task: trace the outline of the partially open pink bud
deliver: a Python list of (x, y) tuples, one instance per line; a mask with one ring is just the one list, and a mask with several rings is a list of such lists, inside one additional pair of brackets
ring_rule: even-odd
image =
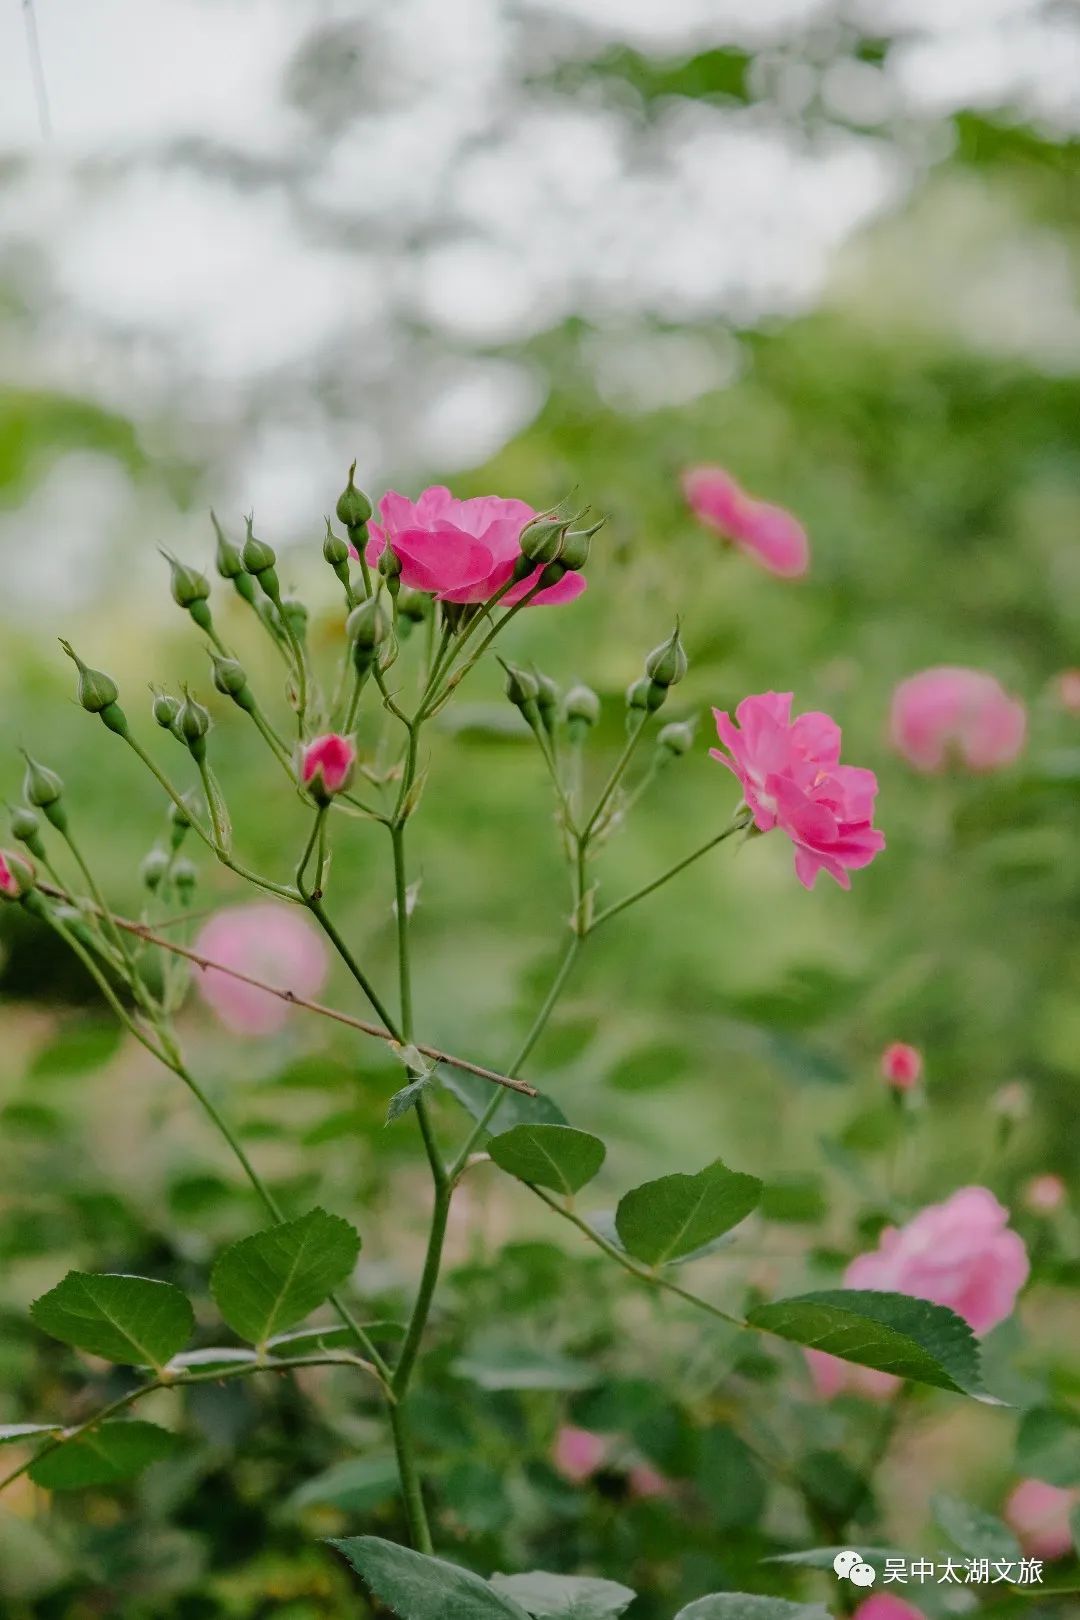
[(639, 1500), (658, 1499), (672, 1495), (673, 1489), (671, 1481), (648, 1463), (641, 1462), (631, 1467), (627, 1476), (629, 1492), (632, 1498)]
[(683, 474), (682, 483), (687, 503), (700, 522), (722, 534), (770, 572), (783, 577), (794, 577), (806, 573), (809, 561), (809, 544), (805, 530), (794, 516), (782, 508), (756, 499), (747, 494), (730, 474), (715, 465), (690, 468)]
[(563, 1425), (557, 1432), (552, 1452), (552, 1462), (557, 1472), (565, 1479), (574, 1484), (583, 1483), (598, 1471), (605, 1461), (609, 1448), (609, 1442), (606, 1437), (578, 1427)]
[(35, 887), (35, 871), (31, 862), (17, 853), (6, 850), (0, 850), (0, 897), (6, 900), (17, 901)]
[(1025, 1186), (1022, 1196), (1025, 1207), (1032, 1213), (1043, 1215), (1053, 1214), (1063, 1207), (1067, 1194), (1066, 1185), (1061, 1177), (1053, 1173), (1044, 1173), (1030, 1179)]
[(356, 760), (356, 750), (352, 739), (335, 733), (329, 733), (316, 738), (303, 749), (301, 763), (301, 780), (312, 796), (321, 804), (328, 804), (333, 796), (347, 789), (351, 782)]
[(1010, 764), (1020, 755), (1025, 742), (1027, 718), (1024, 704), (1010, 696), (993, 676), (970, 668), (943, 666), (925, 670), (899, 683), (893, 695), (891, 713), (891, 734), (894, 747), (914, 768), (924, 772), (938, 772), (953, 762), (973, 772), (994, 771)]
[(1002, 1516), (1017, 1536), (1025, 1553), (1034, 1558), (1053, 1560), (1066, 1556), (1073, 1546), (1069, 1517), (1080, 1498), (1080, 1492), (1059, 1487), (1035, 1478), (1029, 1478), (1020, 1482), (1011, 1492), (1004, 1505)]
[(908, 1091), (916, 1086), (922, 1075), (923, 1063), (922, 1056), (918, 1049), (906, 1043), (894, 1042), (884, 1049), (881, 1059), (881, 1075), (890, 1086), (899, 1091)]
[(1058, 675), (1056, 683), (1058, 700), (1062, 708), (1069, 714), (1080, 715), (1080, 669), (1068, 669)]

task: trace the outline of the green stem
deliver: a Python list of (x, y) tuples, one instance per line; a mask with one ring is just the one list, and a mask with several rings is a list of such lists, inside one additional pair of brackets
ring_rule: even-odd
[(403, 1040), (402, 1034), (366, 975), (355, 960), (343, 939), (327, 914), (319, 897), (313, 893), (306, 901), (308, 908), (325, 933), (379, 1018), (394, 1040), (401, 1044)]
[(79, 846), (65, 822), (62, 835), (76, 863), (86, 882), (96, 906), (101, 925), (113, 946), (119, 952), (133, 996), (145, 1008), (151, 1004), (137, 972), (136, 964), (128, 940), (116, 926), (112, 914)]
[[(295, 879), (296, 886), (301, 895), (307, 898), (307, 892), (304, 888), (304, 875), (313, 853), (323, 834), (328, 806), (320, 805), (317, 810), (305, 848), (297, 867)], [(321, 892), (318, 880), (316, 880), (315, 893)]]
[[(530, 605), (533, 599), (543, 587), (538, 582), (530, 591), (504, 613), (501, 619), (494, 624), (469, 659), (452, 671), (442, 691), (433, 696), (427, 693), (416, 716), (419, 721), (433, 715), (453, 690), (475, 666), (495, 639), (519, 611)], [(477, 626), (493, 609), (512, 586), (512, 580), (492, 598), (462, 634), (454, 651), (459, 652), (471, 638)]]
[(648, 711), (644, 711), (629, 737), (602, 791), (594, 809), (585, 826), (582, 836), (584, 841), (588, 842), (601, 816), (625, 771), (641, 738), (649, 717)]
[(728, 838), (745, 829), (750, 819), (749, 812), (738, 812), (729, 825), (654, 879), (629, 895), (600, 911), (592, 920), (590, 932), (649, 895)]

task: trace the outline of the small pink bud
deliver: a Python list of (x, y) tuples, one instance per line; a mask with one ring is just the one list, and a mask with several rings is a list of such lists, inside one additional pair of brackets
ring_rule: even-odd
[(1023, 1203), (1030, 1212), (1042, 1215), (1053, 1214), (1063, 1207), (1068, 1192), (1061, 1177), (1053, 1173), (1044, 1173), (1030, 1179), (1022, 1191)]
[(1027, 1556), (1045, 1560), (1054, 1560), (1066, 1556), (1072, 1547), (1070, 1516), (1080, 1497), (1078, 1491), (1062, 1488), (1035, 1478), (1020, 1481), (1010, 1494), (1003, 1507), (1002, 1516), (1017, 1536)]
[(628, 1473), (627, 1479), (630, 1496), (637, 1500), (645, 1500), (663, 1498), (671, 1495), (673, 1488), (670, 1480), (647, 1463), (638, 1463), (631, 1467)]
[(552, 1452), (552, 1462), (557, 1472), (566, 1480), (575, 1484), (583, 1483), (602, 1467), (609, 1449), (609, 1442), (606, 1437), (575, 1426), (563, 1425), (557, 1432)]
[(881, 1073), (884, 1080), (897, 1091), (908, 1091), (915, 1087), (921, 1078), (923, 1066), (922, 1056), (918, 1049), (906, 1043), (894, 1042), (884, 1049), (881, 1059)]
[(1080, 669), (1068, 669), (1058, 675), (1056, 683), (1058, 700), (1062, 708), (1069, 714), (1080, 715)]
[(327, 805), (333, 796), (345, 790), (351, 782), (356, 760), (356, 749), (352, 740), (339, 734), (331, 733), (316, 738), (303, 749), (301, 763), (301, 780), (316, 801)]
[(18, 901), (35, 886), (35, 870), (32, 863), (24, 857), (14, 852), (0, 849), (0, 897), (6, 900)]

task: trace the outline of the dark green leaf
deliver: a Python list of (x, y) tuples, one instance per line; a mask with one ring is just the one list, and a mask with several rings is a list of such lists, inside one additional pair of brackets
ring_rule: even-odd
[(323, 1302), (351, 1274), (360, 1250), (360, 1237), (349, 1223), (318, 1208), (301, 1217), (237, 1242), (221, 1254), (211, 1273), (211, 1291), (226, 1322), (243, 1338), (257, 1345), (293, 1326)]
[(656, 1042), (639, 1048), (623, 1056), (608, 1073), (607, 1082), (616, 1089), (627, 1091), (655, 1090), (678, 1081), (687, 1073), (690, 1060), (685, 1048), (662, 1042)]
[(67, 1344), (115, 1362), (160, 1368), (188, 1341), (194, 1326), (194, 1313), (187, 1297), (170, 1283), (121, 1274), (91, 1274), (70, 1271), (56, 1287), (32, 1303), (31, 1318), (45, 1332)]
[(631, 1589), (614, 1582), (598, 1578), (531, 1572), (514, 1575), (493, 1574), (490, 1586), (516, 1601), (535, 1620), (613, 1620), (624, 1612), (636, 1595)]
[(420, 1098), (431, 1086), (432, 1080), (430, 1074), (424, 1074), (413, 1080), (393, 1094), (388, 1104), (385, 1123), (389, 1125), (410, 1111), (416, 1104)]
[(525, 1611), (513, 1600), (498, 1593), (477, 1575), (439, 1559), (429, 1557), (376, 1537), (366, 1536), (332, 1540), (330, 1544), (342, 1552), (374, 1597), (389, 1607), (400, 1620), (526, 1620)]
[[(342, 1323), (300, 1329), (274, 1336), (267, 1341), (266, 1350), (277, 1357), (292, 1357), (316, 1354), (322, 1350), (329, 1350), (355, 1348), (355, 1339), (350, 1327)], [(360, 1324), (369, 1338), (380, 1341), (401, 1339), (406, 1331), (403, 1323), (380, 1320)]]
[[(542, 1093), (532, 1097), (526, 1094), (504, 1088), (502, 1100), (489, 1126), (490, 1131), (501, 1132), (523, 1123), (568, 1124), (566, 1117), (555, 1102)], [(492, 1083), (463, 1071), (457, 1071), (444, 1066), (440, 1074), (442, 1084), (462, 1105), (474, 1120), (480, 1120), (491, 1100)]]
[(823, 1220), (829, 1208), (820, 1182), (811, 1177), (768, 1183), (764, 1187), (760, 1207), (762, 1216), (768, 1220), (787, 1223), (817, 1223)]
[(995, 1516), (955, 1496), (939, 1493), (931, 1497), (931, 1511), (936, 1524), (961, 1552), (970, 1557), (1006, 1561), (1018, 1561), (1022, 1555), (1020, 1546), (1012, 1532)]
[(151, 1423), (139, 1420), (115, 1420), (102, 1422), (86, 1433), (61, 1445), (35, 1461), (29, 1469), (30, 1479), (49, 1490), (63, 1490), (116, 1483), (130, 1478), (152, 1463), (172, 1454), (182, 1444), (177, 1436)]
[(988, 1400), (982, 1389), (977, 1341), (967, 1323), (950, 1309), (898, 1293), (839, 1289), (809, 1294), (756, 1307), (747, 1314), (750, 1325), (811, 1348), (904, 1378)]
[(589, 1388), (597, 1382), (597, 1373), (590, 1364), (572, 1359), (553, 1351), (540, 1351), (513, 1345), (494, 1345), (477, 1349), (453, 1362), (453, 1373), (488, 1391), (513, 1390), (538, 1390), (575, 1391)]
[(566, 1125), (550, 1124), (521, 1124), (491, 1139), (488, 1144), (488, 1152), (499, 1167), (522, 1180), (551, 1189), (571, 1197), (598, 1173), (606, 1154), (605, 1144), (595, 1136)]
[(1016, 1462), (1018, 1473), (1037, 1478), (1064, 1488), (1080, 1485), (1080, 1417), (1070, 1411), (1039, 1406), (1025, 1413), (1018, 1432)]
[(399, 1482), (396, 1461), (392, 1454), (347, 1459), (306, 1481), (291, 1496), (291, 1505), (298, 1510), (313, 1505), (331, 1505), (350, 1512), (368, 1512), (397, 1497)]
[(64, 1025), (51, 1041), (36, 1054), (30, 1066), (30, 1074), (39, 1079), (87, 1072), (102, 1066), (112, 1057), (120, 1044), (122, 1029), (118, 1021), (82, 1017)]
[(621, 1243), (629, 1253), (648, 1264), (662, 1265), (693, 1253), (729, 1231), (755, 1209), (761, 1197), (762, 1184), (756, 1177), (728, 1170), (719, 1159), (697, 1174), (676, 1173), (644, 1184), (624, 1195), (616, 1211), (616, 1226)]

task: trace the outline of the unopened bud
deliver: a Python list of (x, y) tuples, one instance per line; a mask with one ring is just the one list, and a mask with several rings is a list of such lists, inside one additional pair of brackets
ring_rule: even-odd
[(91, 669), (84, 663), (67, 641), (61, 640), (61, 645), (67, 655), (75, 662), (78, 673), (76, 695), (81, 706), (89, 712), (98, 714), (109, 729), (122, 736), (127, 734), (127, 720), (118, 703), (118, 687), (113, 678), (103, 672)]
[(255, 700), (248, 687), (246, 674), (243, 668), (237, 660), (220, 656), (211, 652), (214, 686), (222, 694), (229, 697), (241, 708), (250, 713), (255, 707)]
[(667, 687), (656, 683), (647, 676), (642, 676), (629, 687), (626, 696), (627, 708), (633, 712), (654, 712), (662, 706), (667, 697)]
[(365, 524), (370, 520), (373, 510), (371, 502), (366, 494), (356, 487), (354, 480), (356, 465), (355, 460), (350, 467), (347, 486), (338, 499), (336, 506), (336, 514), (339, 520), (351, 530)]
[(293, 597), (282, 598), (280, 606), (283, 617), (289, 625), (296, 640), (301, 642), (305, 640), (307, 633), (309, 614), (306, 605), (297, 598)]
[(237, 592), (250, 603), (254, 601), (254, 587), (250, 576), (245, 569), (241, 548), (231, 541), (224, 532), (214, 512), (210, 513), (217, 539), (215, 562), (217, 571), (221, 577), (232, 582)]
[(274, 602), (280, 596), (280, 586), (275, 566), (276, 554), (272, 547), (254, 536), (251, 516), (246, 518), (247, 534), (242, 551), (243, 564), (247, 573), (256, 578), (264, 593)]
[(63, 791), (63, 783), (58, 774), (32, 758), (29, 754), (25, 754), (26, 764), (23, 786), (23, 794), (29, 805), (46, 810), (61, 798)]
[(546, 565), (541, 572), (537, 587), (543, 589), (548, 589), (560, 583), (567, 571), (561, 561), (555, 561)]
[(576, 741), (583, 737), (586, 731), (598, 722), (601, 710), (600, 700), (595, 692), (585, 684), (577, 683), (567, 692), (564, 706), (566, 718), (572, 739)]
[(163, 850), (155, 848), (148, 853), (143, 860), (140, 867), (140, 879), (144, 886), (151, 892), (156, 892), (169, 867), (169, 857)]
[(571, 520), (546, 514), (535, 517), (523, 528), (519, 537), (519, 543), (522, 554), (533, 567), (550, 563), (560, 556), (564, 539)]
[(397, 598), (398, 615), (414, 623), (420, 623), (427, 617), (432, 599), (425, 593), (414, 588), (401, 586)]
[(666, 688), (678, 683), (686, 674), (688, 663), (681, 641), (679, 627), (677, 622), (671, 636), (648, 655), (645, 666), (647, 674), (655, 684)]
[(189, 859), (182, 857), (174, 862), (172, 871), (173, 883), (182, 904), (188, 904), (196, 887), (198, 879), (197, 869)]
[(553, 733), (557, 722), (560, 704), (560, 694), (558, 686), (552, 678), (536, 670), (535, 675), (538, 687), (537, 698), (537, 708), (544, 728), (550, 736)]
[(391, 596), (398, 596), (400, 589), (400, 578), (402, 571), (402, 565), (401, 560), (391, 546), (386, 544), (379, 556), (377, 566), (379, 572), (386, 581)]
[(505, 694), (513, 705), (524, 711), (530, 706), (536, 706), (540, 688), (538, 678), (532, 673), (517, 666), (504, 662), (503, 667), (506, 673)]
[(571, 531), (566, 534), (558, 560), (568, 571), (582, 571), (589, 560), (592, 539), (605, 523), (607, 518), (602, 518), (585, 530)]
[(327, 518), (326, 525), (326, 535), (323, 542), (323, 556), (327, 563), (337, 571), (344, 567), (346, 570), (351, 553), (349, 546), (346, 540), (334, 533)]
[(346, 623), (347, 635), (357, 651), (370, 652), (384, 642), (390, 630), (390, 619), (378, 597), (372, 595), (357, 605), (348, 616)]
[(201, 763), (206, 757), (206, 745), (205, 740), (210, 724), (210, 718), (208, 710), (191, 697), (190, 693), (185, 692), (185, 699), (177, 717), (176, 728), (178, 735), (187, 746), (197, 763)]
[(170, 586), (174, 601), (189, 612), (193, 620), (204, 630), (209, 629), (212, 621), (210, 611), (206, 603), (210, 593), (210, 583), (204, 574), (162, 551), (170, 566), (171, 574)]
[(7, 850), (0, 850), (0, 899), (19, 902), (35, 888), (35, 871), (31, 862), (18, 853)]
[(657, 737), (657, 748), (672, 757), (682, 757), (693, 747), (695, 736), (695, 726), (690, 722), (677, 722), (669, 723), (662, 727)]
[(179, 849), (191, 825), (194, 808), (191, 796), (183, 796), (180, 803), (172, 803), (169, 812), (170, 834), (170, 847), (174, 852)]
[(165, 729), (174, 731), (178, 714), (181, 706), (179, 700), (171, 695), (159, 690), (154, 695), (152, 710), (153, 718), (159, 726)]
[(10, 826), (13, 837), (24, 844), (37, 859), (45, 859), (45, 848), (41, 835), (41, 821), (34, 811), (24, 806), (15, 806), (10, 813)]

